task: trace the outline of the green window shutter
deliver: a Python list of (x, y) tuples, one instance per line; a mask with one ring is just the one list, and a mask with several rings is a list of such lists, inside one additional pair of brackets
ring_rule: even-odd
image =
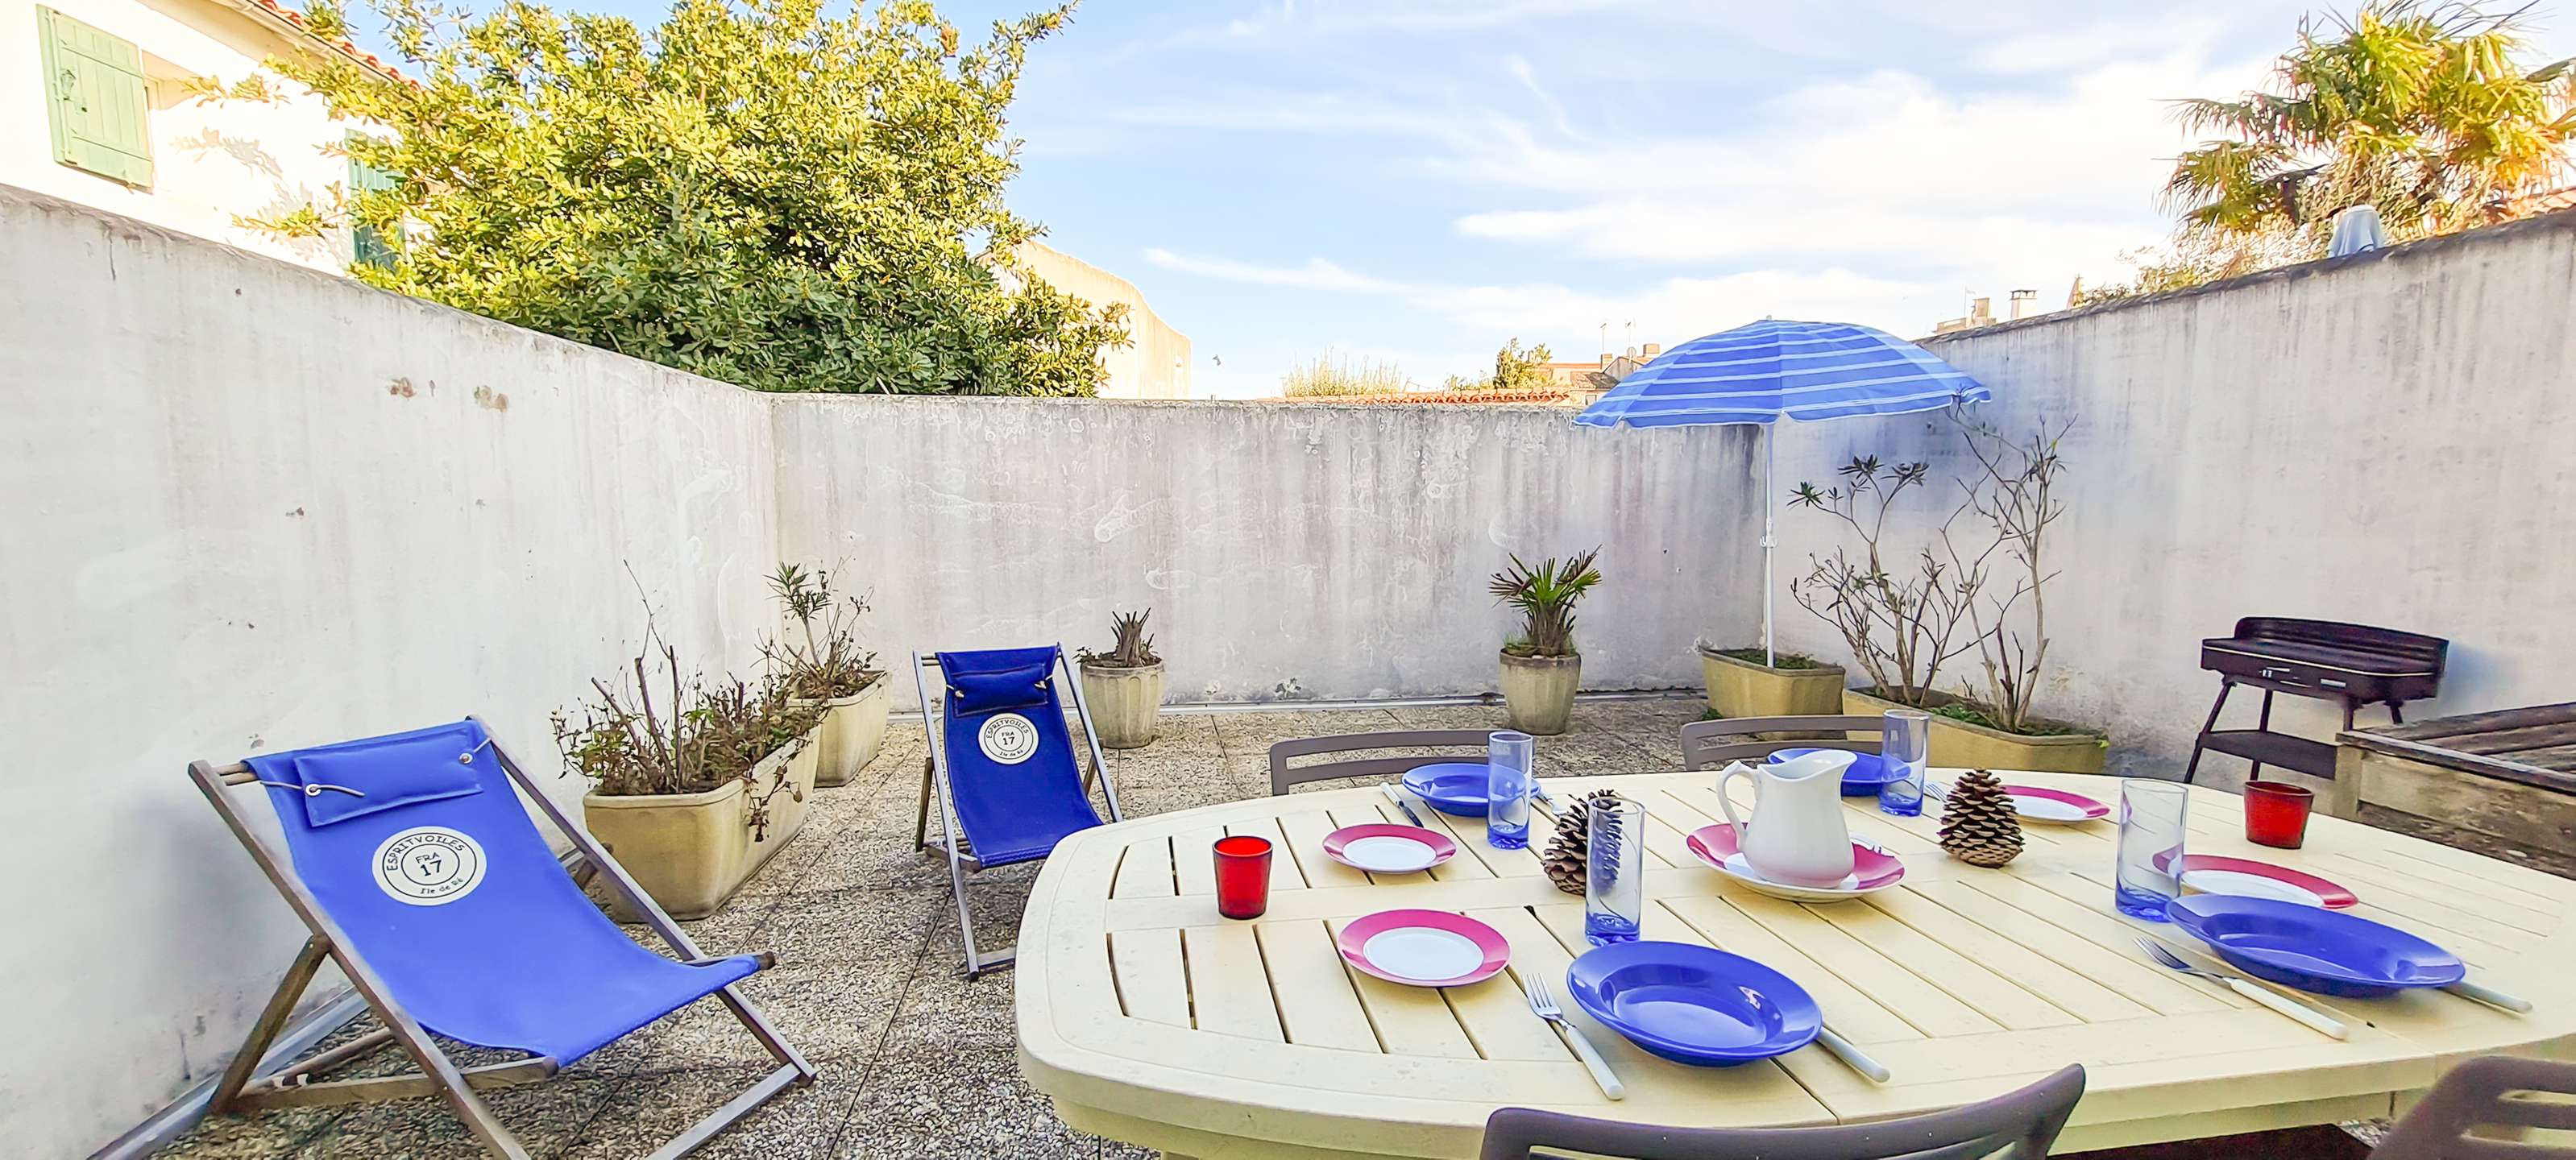
[(154, 173), (146, 124), (147, 94), (137, 46), (47, 8), (37, 7), (39, 36), (50, 105), (50, 124), (55, 161), (136, 186), (149, 186)]
[[(365, 222), (354, 222), (352, 228), (353, 264), (389, 269), (398, 261), (402, 239)], [(353, 202), (361, 193), (391, 190), (398, 184), (398, 176), (374, 168), (352, 156), (349, 161), (348, 189)]]

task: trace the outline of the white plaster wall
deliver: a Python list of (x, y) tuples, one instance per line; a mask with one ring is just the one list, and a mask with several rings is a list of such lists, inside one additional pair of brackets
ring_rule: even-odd
[[(2069, 508), (2051, 548), (2064, 573), (2051, 587), (2051, 674), (2041, 712), (2110, 728), (2114, 766), (2131, 773), (2178, 773), (2219, 684), (2197, 665), (2199, 639), (2227, 634), (2241, 615), (2283, 615), (2354, 621), (2445, 637), (2453, 642), (2441, 697), (2408, 707), (2410, 719), (2576, 698), (2576, 572), (2567, 565), (2576, 530), (2576, 214), (2565, 214), (2360, 258), (2272, 272), (2209, 290), (1934, 338), (1928, 347), (1992, 386), (1991, 420), (2027, 432), (2041, 415), (2080, 419), (2067, 444)], [(1933, 461), (1944, 488), (1963, 463), (1945, 423), (1915, 418), (1786, 426), (1782, 434), (1779, 488), (1826, 479), (1854, 453)], [(1828, 516), (1795, 510), (1781, 515), (1782, 573), (1831, 546)], [(1840, 639), (1782, 592), (1784, 639), (1821, 657), (1843, 658)], [(2326, 703), (2282, 697), (2274, 726), (2327, 739), (2341, 719)], [(2213, 754), (2202, 770), (2231, 785), (2246, 763)], [(2227, 721), (2250, 728), (2260, 694), (2238, 693)], [(1908, 510), (1946, 512), (1947, 494)]]
[(12, 882), (10, 934), (0, 949), (0, 1153), (48, 1157), (86, 1154), (224, 1064), (299, 940), (300, 929), (183, 774), (185, 765), (484, 714), (565, 802), (580, 786), (560, 779), (546, 717), (628, 656), (642, 628), (639, 584), (683, 650), (711, 665), (748, 663), (769, 611), (760, 577), (775, 560), (767, 401), (743, 391), (50, 200), (0, 188), (0, 711), (12, 756), (0, 778), (16, 807), (0, 851), (0, 881)]
[(1511, 616), (1485, 590), (1512, 551), (1533, 559), (1602, 545), (1604, 582), (1584, 604), (1576, 627), (1590, 689), (1695, 685), (1694, 634), (1749, 632), (1757, 599), (1748, 429), (1646, 432), (1576, 428), (1562, 409), (936, 399), (797, 395), (778, 400), (778, 489), (783, 552), (811, 563), (845, 563), (872, 588), (880, 654), (1040, 643), (1106, 647), (1111, 610), (1148, 607), (1176, 700), (1242, 701), (1490, 692)]
[[(346, 185), (348, 161), (320, 150), (343, 139), (353, 124), (332, 120), (320, 99), (261, 67), (267, 57), (295, 50), (283, 34), (211, 0), (47, 0), (47, 6), (135, 44), (144, 55), (150, 98), (147, 124), (156, 172), (150, 188), (135, 188), (53, 160), (46, 84), (33, 0), (15, 0), (0, 8), (0, 183), (38, 191), (317, 268), (343, 271), (351, 259), (351, 239), (345, 226), (313, 238), (280, 238), (234, 224), (234, 216), (276, 213), (308, 204), (329, 205), (333, 188)], [(186, 78), (211, 75), (228, 84), (256, 74), (295, 98), (279, 102), (204, 102), (185, 92)]]

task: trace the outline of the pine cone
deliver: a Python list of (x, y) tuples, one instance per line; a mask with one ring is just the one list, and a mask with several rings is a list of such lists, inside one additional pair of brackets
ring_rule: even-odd
[(2021, 851), (2025, 840), (2012, 798), (2000, 781), (1990, 772), (1979, 768), (1959, 777), (1948, 792), (1938, 832), (1940, 846), (1954, 857), (1976, 866), (1999, 867), (2013, 860)]
[(1614, 803), (1620, 799), (1615, 791), (1602, 790), (1574, 799), (1554, 822), (1554, 833), (1542, 857), (1545, 873), (1560, 891), (1577, 895), (1584, 895), (1588, 864), (1590, 810), (1595, 806)]

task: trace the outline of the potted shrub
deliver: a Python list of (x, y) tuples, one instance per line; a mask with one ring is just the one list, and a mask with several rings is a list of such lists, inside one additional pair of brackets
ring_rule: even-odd
[(1842, 710), (1845, 669), (1796, 652), (1772, 651), (1767, 664), (1765, 650), (1759, 647), (1720, 649), (1701, 641), (1695, 646), (1701, 660), (1708, 707), (1719, 717), (1749, 717), (1839, 714)]
[(869, 609), (863, 596), (834, 600), (829, 573), (782, 562), (769, 580), (790, 629), (786, 642), (769, 645), (765, 653), (784, 681), (790, 701), (814, 706), (821, 714), (815, 785), (827, 787), (847, 785), (874, 759), (882, 746), (888, 719), (888, 683), (882, 670), (873, 667), (874, 655), (857, 646), (854, 622)]
[(1084, 700), (1101, 745), (1111, 749), (1131, 749), (1149, 744), (1155, 737), (1166, 683), (1162, 662), (1145, 630), (1151, 609), (1136, 613), (1113, 613), (1113, 648), (1104, 654), (1085, 648), (1077, 653)]
[[(582, 706), (579, 723), (558, 712), (553, 727), (569, 773), (578, 773), (594, 784), (583, 800), (585, 825), (607, 846), (657, 904), (676, 918), (699, 918), (715, 912), (801, 828), (816, 771), (818, 706), (794, 703), (778, 679), (750, 685), (736, 679), (711, 690), (682, 670), (675, 648), (654, 635), (648, 619), (647, 644), (613, 682), (593, 679), (595, 698)], [(637, 919), (621, 901), (612, 910), (622, 922)], [(647, 659), (659, 644), (659, 670)]]
[(1499, 603), (1511, 606), (1523, 616), (1520, 634), (1500, 650), (1501, 686), (1511, 727), (1535, 735), (1554, 735), (1565, 731), (1580, 681), (1581, 658), (1573, 642), (1574, 606), (1603, 577), (1594, 566), (1598, 548), (1560, 562), (1552, 557), (1533, 569), (1514, 555), (1507, 569), (1492, 576), (1489, 588)]
[[(1858, 560), (1839, 547), (1791, 586), (1802, 607), (1835, 625), (1871, 683), (1844, 693), (1845, 712), (1870, 715), (1903, 705), (1933, 713), (1930, 761), (1935, 765), (2094, 773), (2103, 770), (2108, 742), (2099, 732), (2037, 715), (2032, 707), (2046, 658), (2045, 585), (2057, 575), (2043, 563), (2047, 529), (2063, 514), (2064, 504), (2052, 492), (2065, 463), (2056, 448), (2067, 426), (2046, 427), (2021, 442), (1960, 419), (1960, 428), (1979, 475), (1960, 481), (1964, 497), (1907, 568), (1891, 570), (1881, 539), (1891, 505), (1907, 489), (1924, 484), (1930, 471), (1925, 463), (1884, 465), (1874, 457), (1858, 458), (1838, 470), (1844, 482), (1825, 490), (1801, 482), (1791, 504), (1829, 512), (1847, 523), (1863, 547)], [(1943, 665), (1973, 651), (1981, 679), (1961, 681), (1957, 694), (1936, 687)]]

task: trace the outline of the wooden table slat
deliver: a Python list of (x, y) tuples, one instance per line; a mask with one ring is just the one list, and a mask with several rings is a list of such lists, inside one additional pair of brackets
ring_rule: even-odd
[(1356, 1051), (1380, 1052), (1382, 1048), (1323, 920), (1264, 923), (1254, 927), (1288, 1042)]
[(1189, 995), (1198, 1030), (1282, 1042), (1286, 1041), (1254, 928), (1250, 924), (1185, 928), (1181, 933), (1188, 971)]

